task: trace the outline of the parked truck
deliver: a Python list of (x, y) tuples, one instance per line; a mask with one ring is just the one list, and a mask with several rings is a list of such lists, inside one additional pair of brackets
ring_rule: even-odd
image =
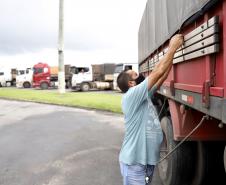
[[(184, 35), (184, 45), (174, 54), (173, 66), (167, 79), (156, 93), (153, 101), (159, 114), (164, 135), (160, 156), (162, 158), (175, 148), (174, 152), (158, 164), (159, 175), (163, 185), (201, 185), (214, 184), (221, 185), (226, 184), (226, 150), (225, 146), (226, 136), (226, 0), (176, 0), (172, 1), (166, 0), (148, 0), (140, 24), (138, 36), (138, 45), (139, 71), (146, 76), (151, 73), (155, 66), (167, 52), (168, 48), (169, 40), (175, 33), (180, 33)], [(175, 147), (179, 142), (183, 143), (176, 150)]]
[(120, 64), (116, 64), (116, 67), (114, 73), (113, 88), (115, 90), (120, 90), (118, 87), (117, 83), (117, 79), (120, 72), (128, 70), (133, 70), (137, 72), (138, 72), (138, 64), (136, 63), (118, 63)]
[(16, 81), (16, 69), (12, 68), (4, 68), (0, 69), (0, 87), (3, 87), (14, 86)]
[(28, 88), (32, 87), (33, 75), (33, 69), (31, 68), (20, 68), (22, 69), (17, 69), (16, 83), (16, 87), (19, 88)]
[[(42, 89), (47, 89), (50, 87), (57, 87), (58, 85), (58, 67), (56, 66), (50, 66), (46, 63), (39, 63), (33, 66), (33, 87), (39, 87)], [(65, 82), (66, 88), (69, 88), (71, 85), (71, 77), (72, 79), (71, 66), (69, 65), (65, 65)]]
[(115, 64), (111, 63), (107, 63), (105, 64), (97, 64), (84, 67), (85, 66), (79, 67), (75, 67), (74, 70), (72, 80), (72, 88), (74, 89), (78, 89), (82, 91), (88, 91), (91, 89), (97, 89), (102, 90), (113, 89), (113, 84), (114, 76), (113, 76), (115, 69)]

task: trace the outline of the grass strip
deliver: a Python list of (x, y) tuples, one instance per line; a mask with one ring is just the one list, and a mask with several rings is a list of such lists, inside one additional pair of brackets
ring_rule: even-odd
[(76, 107), (89, 108), (93, 109), (109, 111), (117, 113), (122, 113), (121, 108), (121, 100), (122, 94), (99, 92), (67, 92), (64, 94), (59, 94), (57, 91), (53, 90), (49, 90), (27, 89), (5, 88), (0, 88), (0, 98), (4, 98), (18, 100), (25, 100), (42, 103), (47, 103), (52, 104), (69, 106)]

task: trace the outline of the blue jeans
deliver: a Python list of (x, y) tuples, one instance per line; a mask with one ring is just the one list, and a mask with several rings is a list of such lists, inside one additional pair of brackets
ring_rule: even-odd
[(120, 165), (121, 173), (123, 177), (123, 185), (145, 185), (147, 184), (145, 179), (148, 177), (148, 185), (151, 182), (154, 170), (155, 165), (143, 165), (139, 164), (133, 165), (128, 165), (121, 162), (120, 161)]

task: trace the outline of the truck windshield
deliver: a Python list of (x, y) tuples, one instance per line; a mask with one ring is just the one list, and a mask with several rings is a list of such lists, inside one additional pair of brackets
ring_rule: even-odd
[(21, 75), (25, 74), (25, 70), (17, 70), (17, 75)]
[(75, 67), (73, 73), (74, 71), (74, 74), (82, 73), (90, 71), (89, 70), (89, 68), (87, 67)]
[(76, 73), (76, 67), (72, 66), (71, 68), (70, 66), (70, 71), (73, 75), (74, 74)]
[(43, 68), (34, 68), (34, 74), (43, 73)]
[(26, 70), (26, 74), (30, 74), (29, 73), (31, 69), (32, 68), (27, 68)]
[(117, 65), (115, 69), (115, 73), (119, 73), (123, 71), (123, 65)]

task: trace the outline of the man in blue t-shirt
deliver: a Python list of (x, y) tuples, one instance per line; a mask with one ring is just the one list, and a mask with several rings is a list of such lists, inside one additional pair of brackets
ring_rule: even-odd
[(154, 168), (159, 159), (160, 146), (163, 138), (162, 130), (160, 124), (157, 113), (150, 99), (167, 77), (173, 64), (173, 57), (177, 49), (183, 44), (183, 36), (177, 33), (170, 41), (168, 52), (164, 56), (148, 77), (145, 79), (141, 74), (139, 75), (134, 71), (130, 70), (121, 72), (117, 79), (118, 86), (124, 94), (122, 100), (122, 110), (124, 114), (125, 128), (125, 135), (119, 157), (121, 172), (124, 185), (145, 185), (148, 176), (150, 183), (153, 174)]

